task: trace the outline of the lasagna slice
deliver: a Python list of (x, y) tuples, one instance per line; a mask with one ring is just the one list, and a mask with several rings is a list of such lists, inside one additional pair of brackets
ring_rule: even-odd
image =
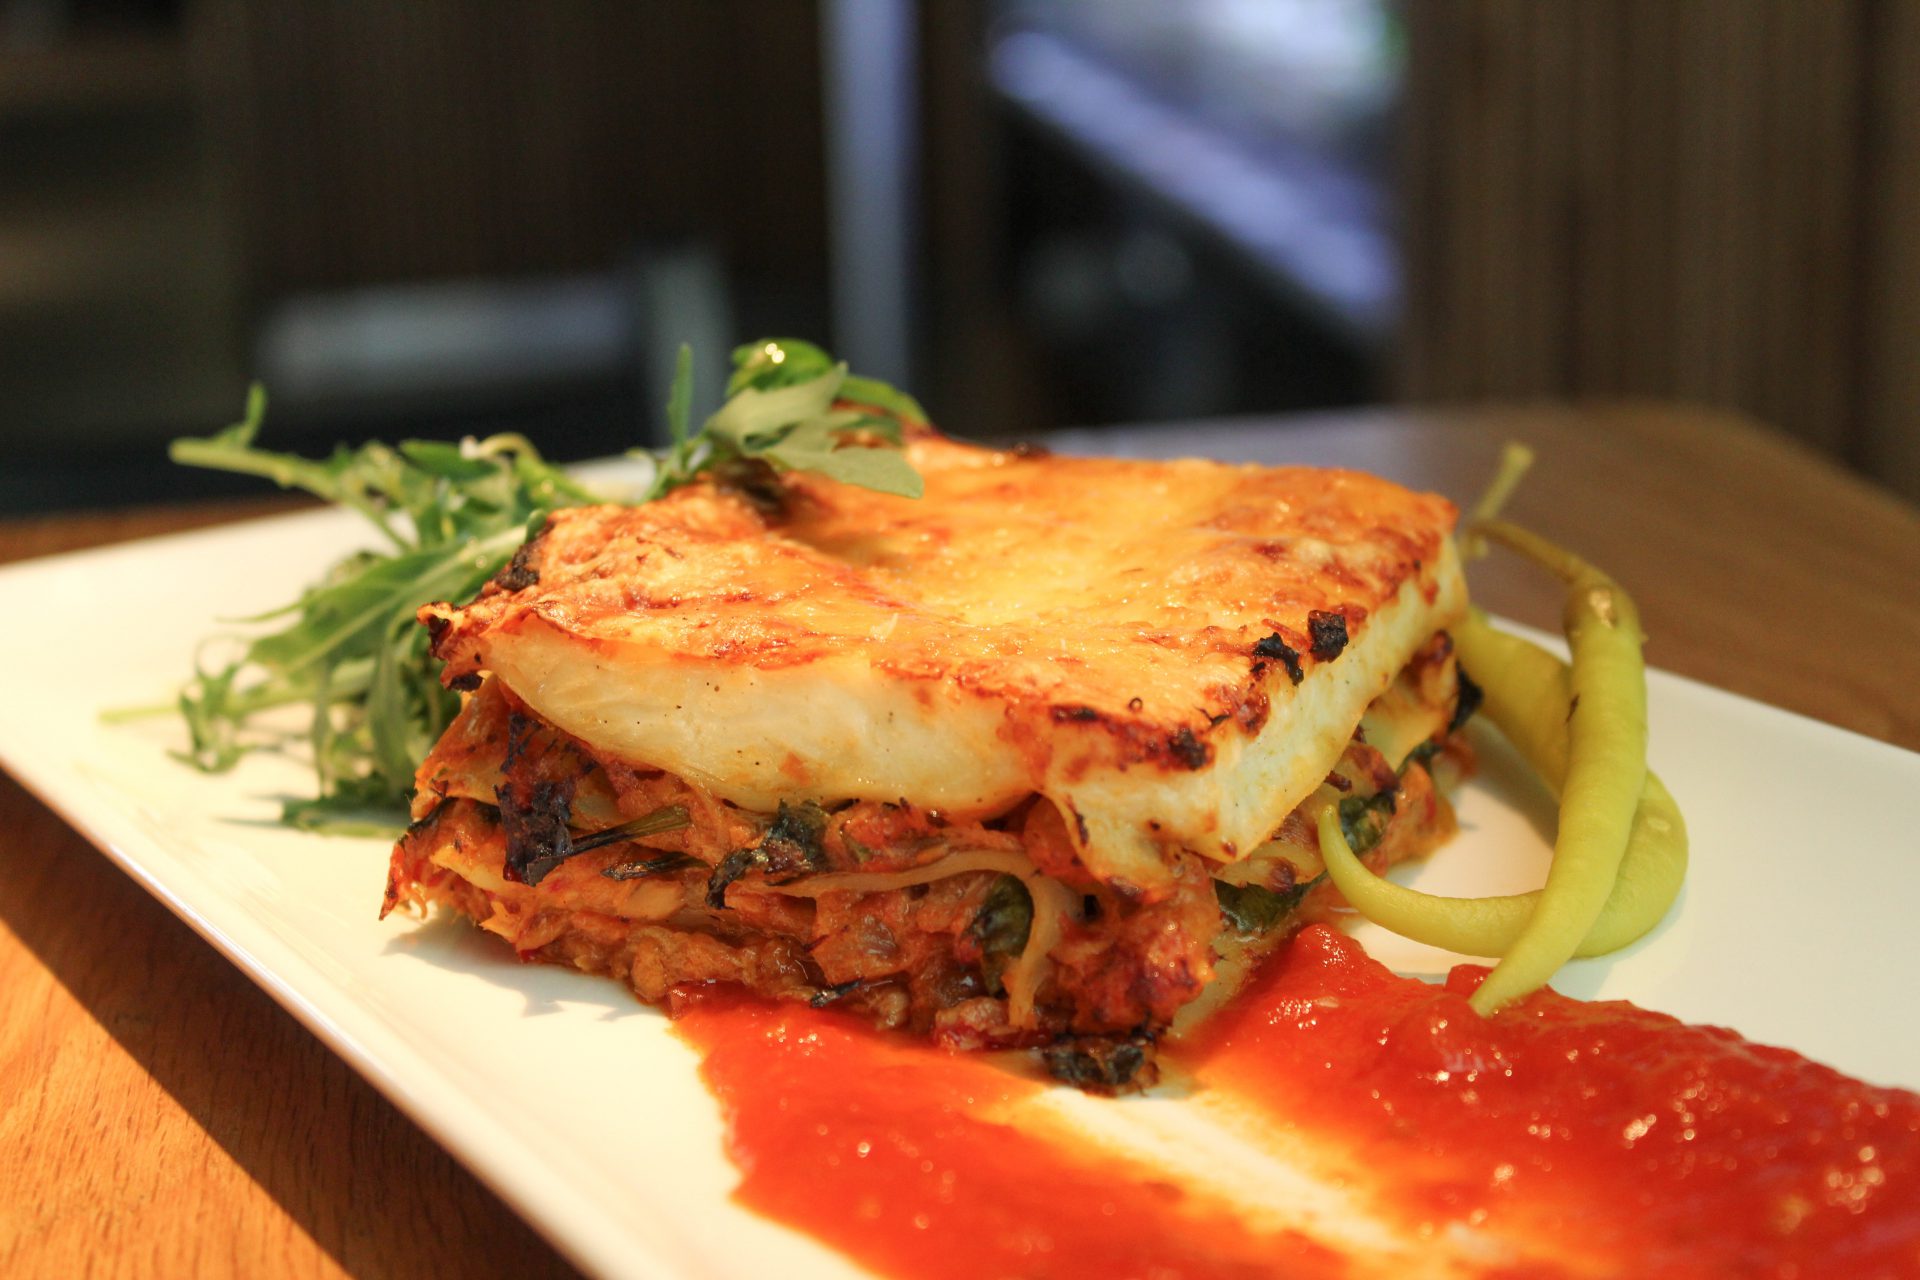
[(1444, 629), (1466, 606), (1448, 502), (1354, 472), (1065, 457), (974, 448), (923, 431), (906, 448), (927, 489), (913, 501), (794, 473), (740, 484), (703, 480), (642, 506), (561, 509), (472, 604), (422, 610), (448, 683), (468, 693), (461, 713), (420, 768), (413, 826), (394, 851), (385, 905), (446, 903), (507, 940), (520, 955), (617, 975), (650, 1002), (714, 981), (819, 1004), (835, 1002), (959, 1047), (1044, 1045), (1056, 1070), (1087, 1084), (1123, 1084), (1158, 1033), (1207, 985), (1228, 939), (1275, 935), (1328, 906), (1311, 817), (1332, 802), (1376, 866), (1427, 851), (1453, 829), (1432, 775), (1467, 758), (1454, 731), (1471, 707)]

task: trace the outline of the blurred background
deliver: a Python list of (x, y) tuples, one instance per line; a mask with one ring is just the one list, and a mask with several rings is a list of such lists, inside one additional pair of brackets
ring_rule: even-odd
[(164, 441), (231, 422), (256, 376), (271, 389), (268, 443), (314, 451), (341, 440), (523, 429), (563, 459), (655, 440), (674, 346), (691, 341), (710, 405), (733, 341), (764, 334), (820, 337), (858, 369), (910, 386), (949, 430), (976, 437), (1027, 436), (1058, 426), (1269, 413), (1360, 404), (1639, 397), (1741, 410), (1913, 498), (1920, 491), (1920, 0), (1588, 0), (1577, 6), (1477, 0), (647, 0), (643, 3), (481, 0), (0, 0), (0, 513), (148, 502), (232, 491), (232, 484), (165, 464)]

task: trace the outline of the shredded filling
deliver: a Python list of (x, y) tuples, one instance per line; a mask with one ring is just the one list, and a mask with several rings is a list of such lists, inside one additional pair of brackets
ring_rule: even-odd
[(1362, 725), (1322, 787), (1259, 849), (1227, 867), (1169, 848), (1170, 887), (1150, 898), (1099, 882), (1077, 862), (1054, 805), (1035, 796), (992, 818), (959, 825), (907, 801), (824, 804), (796, 797), (771, 814), (744, 811), (671, 774), (611, 759), (538, 719), (496, 678), (481, 684), (419, 771), (414, 824), (393, 854), (385, 906), (444, 904), (509, 942), (522, 957), (620, 977), (645, 1001), (669, 1004), (705, 983), (734, 983), (768, 996), (848, 1007), (881, 1026), (911, 1030), (955, 1048), (1043, 1047), (1050, 1067), (1087, 1088), (1131, 1087), (1152, 1078), (1152, 1042), (1211, 982), (1222, 953), (1268, 944), (1342, 904), (1324, 876), (1313, 817), (1334, 804), (1349, 842), (1374, 869), (1430, 851), (1454, 831), (1452, 810), (1432, 779), (1472, 765), (1455, 716), (1461, 697), (1446, 635), (1429, 643)]

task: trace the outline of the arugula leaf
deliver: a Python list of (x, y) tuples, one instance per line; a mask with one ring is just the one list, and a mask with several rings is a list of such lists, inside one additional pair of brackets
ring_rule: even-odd
[(647, 497), (658, 497), (708, 471), (759, 466), (776, 471), (807, 472), (877, 491), (916, 499), (924, 494), (924, 482), (899, 451), (906, 422), (925, 424), (927, 417), (916, 401), (884, 383), (851, 375), (817, 346), (795, 339), (771, 339), (735, 348), (727, 401), (691, 436), (678, 435), (690, 401), (690, 366), (683, 361), (669, 399), (668, 420), (676, 441), (656, 462), (656, 475)]
[(708, 421), (703, 430), (744, 456), (783, 437), (798, 425), (824, 416), (833, 404), (845, 371), (844, 366), (835, 366), (817, 377), (768, 389), (749, 385), (735, 394)]
[(819, 376), (833, 367), (834, 361), (821, 347), (801, 339), (778, 338), (737, 346), (731, 356), (734, 370), (725, 389), (729, 397), (748, 387), (769, 389), (805, 381)]
[(843, 434), (860, 427), (867, 421), (864, 415), (844, 412), (814, 417), (796, 424), (779, 442), (764, 447), (757, 455), (786, 470), (814, 472), (838, 481), (894, 495), (917, 498), (923, 495), (924, 481), (896, 448), (842, 447)]
[(967, 930), (968, 935), (980, 949), (982, 974), (990, 991), (1002, 990), (1001, 978), (1006, 968), (1021, 954), (1028, 942), (1033, 913), (1031, 894), (1019, 877), (1004, 874), (996, 878)]
[(727, 910), (726, 889), (743, 876), (755, 870), (775, 876), (797, 878), (826, 868), (827, 863), (822, 841), (829, 817), (823, 808), (811, 800), (792, 805), (781, 800), (775, 817), (758, 843), (730, 852), (715, 868), (707, 883), (705, 901), (712, 910)]
[(1217, 899), (1225, 919), (1242, 935), (1255, 936), (1266, 933), (1290, 915), (1307, 893), (1324, 878), (1324, 873), (1309, 880), (1297, 883), (1284, 892), (1256, 884), (1238, 885), (1215, 879), (1214, 884)]
[(1338, 802), (1338, 813), (1343, 833), (1355, 854), (1363, 854), (1373, 849), (1384, 835), (1395, 811), (1397, 789), (1390, 788), (1371, 796), (1346, 795)]
[(677, 445), (688, 439), (692, 392), (692, 351), (690, 345), (683, 343), (679, 349), (674, 377), (667, 407), (667, 418), (672, 442)]
[(471, 455), (455, 444), (449, 442), (412, 440), (403, 442), (400, 446), (401, 454), (417, 467), (431, 475), (458, 482), (478, 481), (492, 474), (495, 470), (488, 461)]
[(876, 423), (901, 419), (925, 424), (930, 422), (928, 415), (915, 398), (882, 382), (851, 374), (846, 377), (841, 386), (841, 398), (849, 402), (882, 410), (889, 418), (877, 419)]
[(347, 780), (327, 795), (309, 800), (289, 800), (283, 804), (282, 822), (298, 829), (324, 834), (367, 837), (392, 837), (396, 819), (389, 799), (375, 778)]
[[(176, 700), (190, 737), (181, 759), (209, 772), (229, 769), (250, 750), (280, 746), (285, 739), (257, 728), (256, 716), (276, 708), (305, 705), (319, 796), (286, 805), (285, 820), (304, 829), (360, 832), (401, 823), (415, 770), (458, 708), (458, 697), (442, 687), (416, 614), (427, 602), (468, 599), (509, 564), (515, 551), (560, 507), (608, 501), (547, 461), (525, 437), (509, 432), (478, 440), (373, 442), (314, 460), (256, 447), (267, 406), (265, 389), (253, 385), (241, 420), (208, 437), (176, 439), (168, 452), (179, 463), (254, 476), (357, 510), (379, 530), (391, 547), (350, 555), (288, 605), (240, 622), (281, 625), (244, 641), (238, 656), (223, 665), (198, 668)], [(899, 450), (905, 423), (926, 421), (917, 401), (882, 383), (851, 376), (820, 347), (795, 339), (773, 339), (736, 348), (726, 402), (697, 431), (691, 430), (692, 352), (681, 347), (665, 413), (671, 443), (659, 453), (640, 452), (654, 469), (644, 502), (709, 473), (744, 468), (810, 472), (892, 494), (919, 496), (922, 483)]]

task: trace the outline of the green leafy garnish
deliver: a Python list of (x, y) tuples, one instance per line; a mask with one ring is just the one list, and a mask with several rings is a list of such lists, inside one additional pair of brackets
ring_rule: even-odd
[(1394, 813), (1397, 795), (1395, 790), (1389, 788), (1371, 796), (1348, 795), (1338, 802), (1338, 814), (1343, 833), (1355, 854), (1363, 854), (1373, 849), (1384, 835)]
[(777, 339), (741, 346), (733, 352), (734, 371), (727, 386), (728, 398), (696, 434), (686, 431), (691, 401), (691, 355), (683, 347), (667, 411), (673, 443), (659, 459), (649, 498), (660, 496), (706, 472), (761, 468), (808, 472), (880, 492), (915, 498), (923, 493), (923, 480), (899, 451), (905, 422), (925, 423), (926, 415), (914, 399), (882, 383), (851, 375), (817, 346), (797, 340)]
[(1214, 884), (1217, 901), (1226, 920), (1239, 933), (1246, 936), (1258, 936), (1269, 932), (1291, 914), (1305, 896), (1324, 877), (1323, 873), (1284, 891), (1278, 891), (1259, 884), (1238, 885), (1215, 879)]
[(1399, 769), (1399, 776), (1404, 777), (1407, 771), (1416, 766), (1425, 769), (1430, 769), (1431, 761), (1442, 751), (1442, 742), (1437, 738), (1430, 738), (1415, 746), (1408, 754)]
[[(174, 440), (169, 455), (181, 464), (259, 476), (359, 511), (389, 545), (350, 556), (284, 608), (241, 622), (279, 627), (242, 636), (236, 657), (199, 668), (177, 698), (191, 744), (180, 758), (207, 771), (228, 770), (248, 751), (281, 744), (255, 725), (255, 717), (274, 708), (303, 705), (312, 711), (307, 734), (318, 779), (317, 797), (287, 803), (284, 820), (311, 830), (366, 832), (400, 825), (415, 770), (458, 708), (458, 697), (442, 687), (416, 612), (428, 602), (466, 600), (509, 565), (514, 554), (556, 508), (614, 500), (580, 484), (516, 433), (452, 442), (370, 443), (316, 460), (260, 449), (255, 443), (267, 407), (264, 388), (252, 387), (244, 419), (212, 436)], [(671, 444), (659, 453), (641, 452), (654, 469), (641, 501), (652, 500), (707, 473), (744, 482), (800, 470), (887, 493), (918, 497), (923, 484), (900, 450), (904, 423), (926, 421), (916, 401), (884, 384), (851, 376), (818, 347), (794, 340), (769, 340), (737, 348), (725, 403), (696, 431), (689, 429), (693, 394), (690, 352), (682, 348), (666, 411)]]
[(817, 802), (803, 801), (792, 804), (781, 800), (774, 818), (757, 845), (746, 846), (727, 854), (714, 869), (706, 888), (706, 904), (715, 911), (727, 909), (726, 889), (745, 875), (757, 871), (781, 883), (827, 869), (827, 861), (823, 843), (829, 815)]
[(1003, 874), (996, 878), (967, 931), (980, 949), (982, 974), (990, 991), (1002, 990), (1001, 977), (1005, 970), (1026, 948), (1032, 924), (1033, 906), (1031, 894), (1018, 876)]

